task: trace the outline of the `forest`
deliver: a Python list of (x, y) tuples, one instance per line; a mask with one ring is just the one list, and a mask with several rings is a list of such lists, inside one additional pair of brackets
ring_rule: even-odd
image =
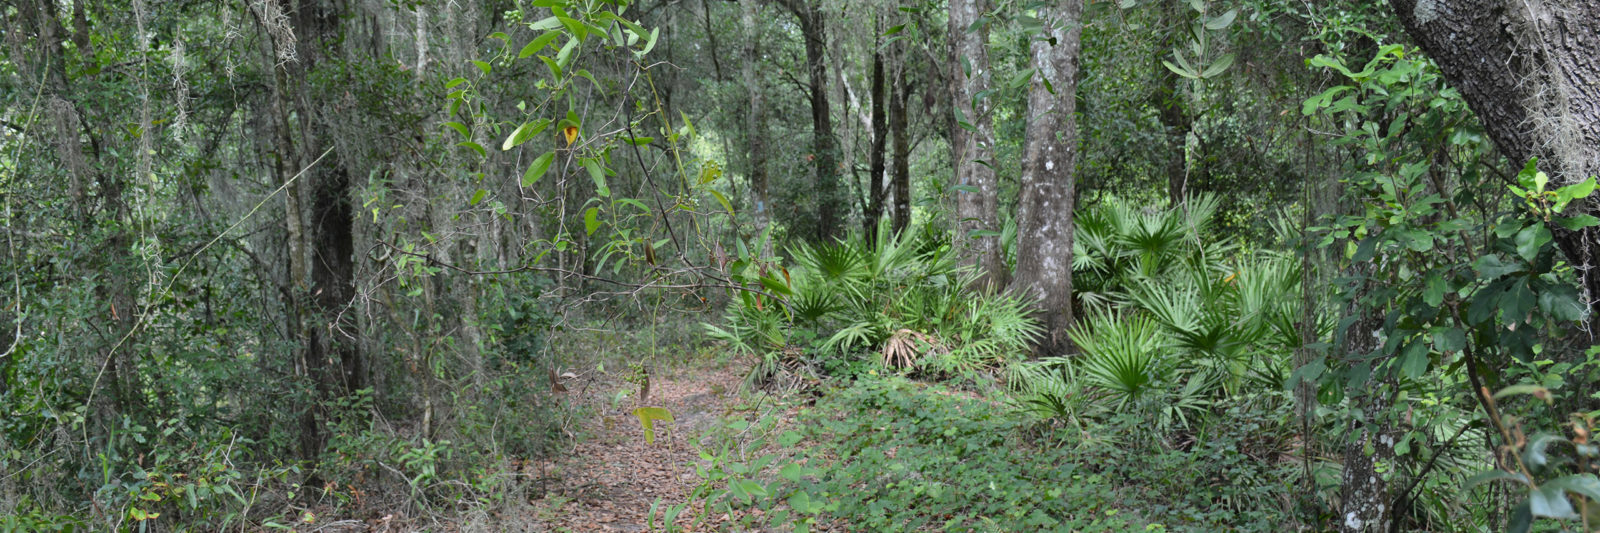
[(552, 531), (1240, 531), (1600, 531), (1600, 339), (1600, 0), (0, 0), (0, 502), (0, 531)]

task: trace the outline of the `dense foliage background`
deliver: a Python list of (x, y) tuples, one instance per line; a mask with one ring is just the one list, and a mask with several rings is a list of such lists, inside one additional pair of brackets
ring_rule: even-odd
[(6, 219), (0, 263), (0, 531), (517, 528), (534, 486), (525, 461), (563, 457), (632, 395), (649, 438), (673, 413), (649, 406), (652, 373), (687, 364), (738, 368), (751, 406), (698, 434), (691, 497), (650, 507), (650, 529), (727, 514), (718, 527), (1021, 531), (1229, 530), (1460, 531), (1600, 528), (1600, 486), (1590, 434), (1600, 403), (1594, 335), (1600, 126), (1595, 2), (1150, 0), (983, 1), (699, 0), (239, 0), (235, 1), (11, 0), (0, 2), (0, 196)]

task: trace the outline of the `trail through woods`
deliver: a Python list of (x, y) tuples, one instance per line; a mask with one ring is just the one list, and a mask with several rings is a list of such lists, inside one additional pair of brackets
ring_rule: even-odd
[[(737, 402), (741, 377), (730, 363), (716, 368), (696, 367), (672, 369), (651, 377), (649, 396), (640, 402), (636, 394), (612, 405), (616, 391), (633, 386), (614, 374), (581, 376), (565, 381), (570, 401), (587, 403), (597, 415), (581, 423), (584, 435), (568, 453), (523, 465), (524, 473), (535, 480), (528, 492), (531, 516), (505, 517), (507, 526), (520, 522), (528, 531), (619, 532), (645, 531), (650, 506), (659, 499), (661, 509), (684, 501), (700, 480), (690, 466), (700, 458), (694, 441), (707, 429), (716, 425), (729, 408)], [(647, 444), (639, 420), (630, 412), (637, 406), (664, 407), (673, 413), (675, 422), (657, 425), (656, 443)], [(687, 527), (692, 519), (687, 511), (677, 522)]]

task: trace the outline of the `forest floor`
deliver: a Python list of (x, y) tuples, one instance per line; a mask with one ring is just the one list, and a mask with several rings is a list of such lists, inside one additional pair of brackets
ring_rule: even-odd
[[(522, 473), (535, 480), (528, 492), (528, 515), (502, 518), (504, 525), (526, 526), (526, 531), (617, 532), (646, 531), (652, 504), (661, 509), (684, 502), (700, 481), (693, 467), (700, 458), (696, 439), (715, 426), (742, 401), (738, 394), (743, 376), (732, 369), (740, 365), (706, 362), (669, 369), (651, 377), (648, 396), (640, 399), (638, 386), (615, 376), (593, 372), (565, 379), (569, 401), (583, 403), (593, 415), (579, 422), (575, 432), (581, 436), (565, 454), (524, 464)], [(631, 411), (639, 406), (662, 407), (674, 414), (674, 423), (656, 423), (656, 443), (647, 444), (641, 424)], [(685, 512), (676, 522), (689, 527), (692, 512)], [(619, 391), (631, 391), (631, 396), (617, 401)], [(722, 517), (709, 517), (712, 526)]]

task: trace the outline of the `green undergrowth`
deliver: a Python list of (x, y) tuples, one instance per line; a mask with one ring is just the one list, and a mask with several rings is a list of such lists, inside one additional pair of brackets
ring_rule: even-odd
[[(1131, 418), (1112, 418), (1087, 431), (1064, 435), (1040, 430), (1036, 422), (999, 403), (949, 389), (898, 378), (867, 377), (831, 391), (799, 417), (801, 459), (809, 474), (786, 487), (794, 493), (804, 492), (822, 502), (819, 523), (836, 522), (855, 530), (888, 531), (1276, 531), (1285, 526), (1289, 502), (1280, 501), (1297, 479), (1293, 464), (1248, 455), (1253, 443), (1241, 441), (1261, 429), (1245, 414), (1232, 418), (1239, 425), (1187, 437), (1191, 442), (1181, 449), (1165, 445), (1168, 436), (1153, 434), (1148, 424)], [(1279, 413), (1260, 413), (1269, 426)]]

